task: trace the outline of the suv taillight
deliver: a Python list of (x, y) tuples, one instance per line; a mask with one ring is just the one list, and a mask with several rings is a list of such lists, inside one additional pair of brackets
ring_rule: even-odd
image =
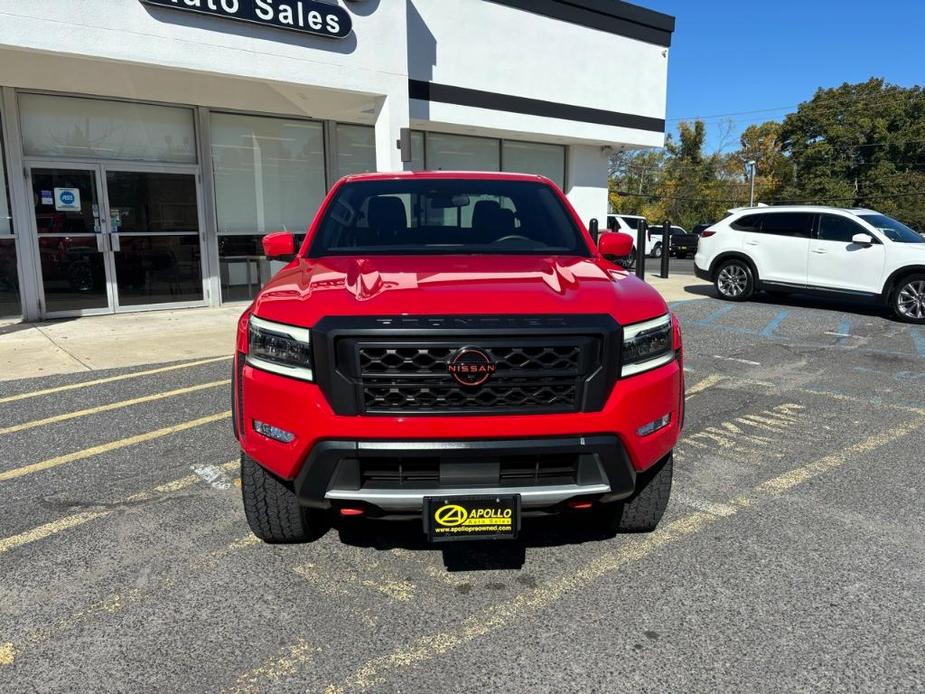
[(712, 230), (704, 230), (701, 234), (701, 238), (705, 238), (710, 237), (716, 234), (716, 231)]

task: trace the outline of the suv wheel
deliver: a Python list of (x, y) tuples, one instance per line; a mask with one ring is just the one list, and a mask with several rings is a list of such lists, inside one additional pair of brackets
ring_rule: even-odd
[(895, 313), (901, 320), (919, 324), (925, 324), (925, 275), (919, 274), (907, 277), (901, 280), (893, 294), (892, 307)]
[(250, 457), (242, 453), (241, 460), (241, 486), (246, 518), (253, 533), (262, 540), (273, 543), (287, 543), (305, 541), (313, 538), (312, 525), (309, 512), (300, 505), (293, 489), (286, 483), (270, 473)]
[(673, 454), (669, 453), (664, 459), (637, 477), (637, 490), (628, 500), (611, 505), (607, 512), (611, 514), (608, 520), (609, 530), (617, 532), (650, 532), (655, 530), (667, 507), (671, 492), (673, 468)]
[(725, 262), (718, 268), (715, 281), (715, 286), (721, 298), (733, 301), (744, 301), (750, 298), (754, 292), (754, 278), (751, 269), (747, 263), (741, 260), (734, 259)]
[(662, 254), (662, 246), (660, 242), (653, 247), (651, 255), (654, 258), (660, 258)]
[(636, 251), (635, 246), (632, 250), (631, 254), (625, 257), (619, 258), (615, 262), (625, 270), (633, 270), (635, 266), (636, 258)]

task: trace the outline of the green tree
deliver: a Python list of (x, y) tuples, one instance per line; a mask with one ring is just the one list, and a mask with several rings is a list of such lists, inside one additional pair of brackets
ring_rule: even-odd
[(836, 88), (818, 90), (811, 100), (800, 105), (796, 112), (785, 117), (780, 133), (781, 148), (795, 172), (793, 179), (782, 191), (781, 200), (808, 201), (845, 206), (871, 207), (897, 217), (919, 229), (925, 229), (925, 94), (921, 87), (903, 88), (876, 78), (860, 84), (844, 84)]

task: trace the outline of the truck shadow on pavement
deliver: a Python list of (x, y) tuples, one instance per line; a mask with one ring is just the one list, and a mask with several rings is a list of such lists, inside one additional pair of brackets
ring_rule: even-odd
[(591, 512), (527, 518), (523, 520), (519, 537), (514, 540), (475, 540), (444, 543), (429, 543), (424, 533), (420, 520), (392, 520), (358, 519), (336, 523), (333, 527), (343, 544), (380, 551), (401, 550), (427, 552), (442, 551), (444, 566), (448, 572), (471, 571), (522, 570), (525, 566), (527, 549), (576, 545), (591, 542), (604, 542), (616, 538), (616, 533), (605, 530), (605, 524)]
[[(751, 304), (826, 310), (887, 319), (895, 322), (899, 322), (888, 307), (881, 305), (873, 299), (864, 299), (860, 298), (850, 301), (845, 301), (838, 298), (795, 293), (778, 293), (758, 292), (743, 305)], [(699, 284), (687, 286), (683, 289), (690, 294), (721, 301), (713, 285)], [(735, 301), (728, 304), (734, 305)]]

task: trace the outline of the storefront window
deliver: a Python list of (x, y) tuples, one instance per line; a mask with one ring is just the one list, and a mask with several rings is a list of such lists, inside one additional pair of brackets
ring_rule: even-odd
[(427, 169), (435, 170), (482, 171), (500, 171), (500, 142), (495, 139), (433, 133), (427, 133), (425, 140), (426, 160)]
[(12, 224), (7, 186), (4, 167), (3, 142), (0, 140), (0, 317), (18, 316), (21, 312), (17, 266), (16, 247)]
[(222, 292), (223, 302), (250, 299), (278, 267), (265, 260), (260, 246), (260, 239), (265, 233), (284, 230), (304, 234), (326, 192), (323, 126), (317, 122), (217, 113), (211, 117), (211, 133)]
[(351, 174), (376, 171), (375, 132), (374, 127), (354, 125), (336, 124), (337, 174), (340, 177)]
[(152, 162), (193, 164), (197, 162), (193, 110), (137, 103), (23, 93), (19, 98), (24, 152), (26, 156), (143, 161)]
[(413, 171), (426, 170), (501, 171), (544, 175), (554, 181), (560, 188), (564, 188), (566, 150), (565, 146), (427, 132), (413, 131), (411, 135), (412, 161), (407, 164), (406, 168)]
[(502, 144), (502, 154), (503, 170), (509, 172), (529, 173), (543, 175), (554, 181), (560, 188), (564, 188), (565, 162), (565, 147), (558, 145), (541, 144), (506, 140)]

